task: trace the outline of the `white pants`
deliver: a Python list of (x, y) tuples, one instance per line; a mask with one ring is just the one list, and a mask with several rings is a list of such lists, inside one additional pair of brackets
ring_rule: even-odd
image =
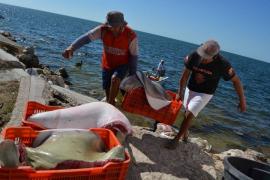
[(187, 87), (185, 90), (184, 100), (183, 104), (186, 110), (192, 112), (192, 114), (196, 117), (200, 111), (204, 108), (213, 96), (213, 95), (202, 93), (195, 92), (190, 90)]

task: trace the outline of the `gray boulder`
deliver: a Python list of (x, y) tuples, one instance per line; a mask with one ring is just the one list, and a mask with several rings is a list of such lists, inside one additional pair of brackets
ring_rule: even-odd
[(10, 40), (10, 39), (6, 37), (1, 34), (0, 35), (0, 48), (5, 49), (11, 54), (15, 55), (21, 53), (22, 53), (23, 49), (23, 47), (19, 45), (12, 40)]
[(26, 68), (34, 68), (32, 67), (36, 68), (39, 67), (39, 60), (37, 56), (36, 55), (28, 54), (20, 54), (18, 57), (21, 62), (25, 64)]
[(39, 68), (27, 68), (25, 71), (30, 75), (35, 76), (39, 76), (37, 75), (43, 74), (43, 70)]
[(24, 53), (22, 54), (27, 54), (34, 55), (35, 54), (34, 49), (33, 47), (27, 46), (29, 47), (25, 47), (25, 50), (24, 48), (22, 52)]
[(59, 75), (64, 78), (68, 78), (69, 76), (65, 68), (60, 68), (57, 73)]
[(4, 51), (5, 50), (0, 49), (0, 70), (3, 69), (10, 69), (14, 68), (25, 69), (25, 65), (19, 61), (16, 57)]

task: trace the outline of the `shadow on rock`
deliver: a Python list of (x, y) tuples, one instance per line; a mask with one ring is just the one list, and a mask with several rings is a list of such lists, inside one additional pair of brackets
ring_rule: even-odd
[(164, 139), (159, 137), (156, 137), (154, 133), (143, 133), (138, 135), (138, 137), (136, 132), (136, 135), (128, 138), (128, 149), (131, 156), (131, 163), (128, 174), (127, 179), (178, 179), (182, 178), (195, 179), (215, 179), (216, 175), (213, 159), (206, 153), (201, 150), (196, 144), (190, 143), (186, 143), (180, 142), (178, 147), (174, 150), (167, 150), (164, 146), (168, 139)]

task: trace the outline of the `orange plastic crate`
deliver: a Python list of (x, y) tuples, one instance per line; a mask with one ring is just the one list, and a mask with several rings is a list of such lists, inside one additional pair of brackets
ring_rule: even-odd
[(145, 92), (143, 88), (137, 88), (135, 89), (130, 91), (125, 94), (124, 99), (122, 104), (122, 108), (126, 111), (132, 113), (139, 114), (153, 119), (161, 123), (172, 125), (176, 119), (178, 113), (182, 105), (181, 101), (176, 100), (176, 94), (170, 91), (166, 91), (172, 98), (173, 99), (171, 103), (167, 106), (159, 110), (154, 110), (149, 104), (146, 97)]
[[(75, 169), (57, 170), (35, 170), (29, 166), (21, 166), (16, 169), (4, 168), (0, 168), (0, 180), (119, 180), (125, 179), (127, 172), (130, 160), (129, 154), (125, 151), (126, 160), (120, 163), (118, 162), (107, 162), (104, 166), (100, 167)], [(3, 130), (2, 135), (4, 139), (8, 139), (15, 140), (15, 138), (19, 138), (26, 146), (31, 146), (33, 141), (40, 132), (28, 127), (11, 127)], [(94, 128), (89, 130), (91, 130), (99, 135), (102, 139), (107, 147), (110, 149), (120, 144), (118, 140), (115, 136), (110, 130), (98, 128)]]
[(36, 130), (45, 130), (46, 128), (42, 126), (37, 123), (31, 122), (27, 120), (31, 115), (43, 112), (51, 111), (59, 109), (61, 109), (64, 107), (56, 106), (52, 106), (44, 105), (34, 101), (28, 101), (25, 107), (22, 120), (22, 124), (23, 126), (27, 126), (31, 127)]

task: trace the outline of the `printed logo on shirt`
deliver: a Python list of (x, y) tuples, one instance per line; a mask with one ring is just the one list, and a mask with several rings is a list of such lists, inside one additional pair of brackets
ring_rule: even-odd
[(197, 71), (198, 72), (204, 73), (210, 75), (214, 74), (210, 71), (203, 69), (193, 66), (193, 70)]
[(105, 52), (110, 54), (123, 56), (124, 54), (125, 56), (127, 51), (122, 49), (106, 46), (104, 46), (104, 48)]
[(204, 82), (205, 80), (205, 76), (204, 75), (200, 73), (196, 73), (195, 78), (197, 84), (200, 84)]

